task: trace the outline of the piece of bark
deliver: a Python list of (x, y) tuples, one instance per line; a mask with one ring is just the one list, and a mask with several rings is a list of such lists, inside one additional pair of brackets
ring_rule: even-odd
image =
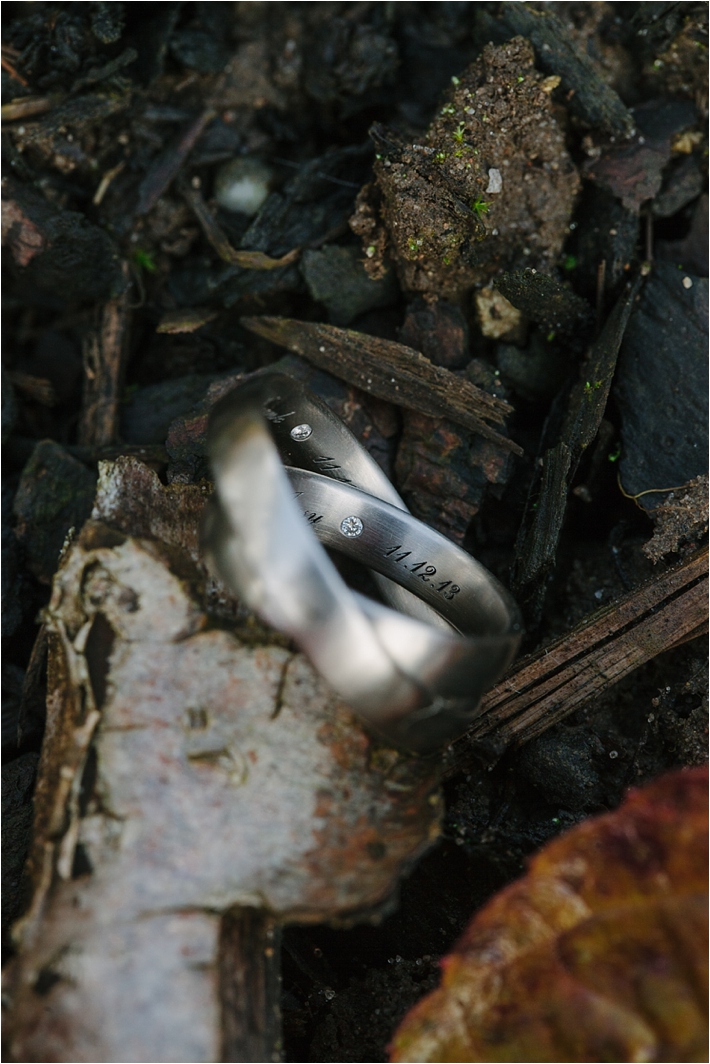
[[(122, 295), (110, 300), (98, 309), (93, 327), (85, 338), (83, 345), (83, 358), (85, 375), (81, 417), (78, 432), (79, 445), (98, 447), (116, 443), (120, 418), (120, 407), (128, 347), (131, 313), (128, 287)], [(128, 267), (124, 262), (123, 269), (124, 279), (128, 279)]]
[(707, 632), (708, 624), (708, 552), (707, 547), (679, 568), (663, 574), (609, 606), (595, 612), (580, 623), (573, 631), (520, 662), (508, 676), (484, 697), (478, 718), (463, 738), (454, 743), (449, 752), (445, 772), (450, 777), (468, 766), (471, 755), (471, 743), (486, 739), (498, 752), (511, 744), (518, 746), (534, 738), (592, 699), (603, 693), (635, 669), (657, 655)]
[(508, 454), (503, 452), (490, 441), (471, 435), (444, 419), (435, 419), (410, 411), (402, 411), (402, 433), (399, 443), (395, 468), (398, 487), (413, 515), (458, 544), (462, 544), (473, 517), (479, 512), (491, 485), (504, 485), (511, 472), (512, 463)]
[(51, 305), (64, 310), (67, 305), (112, 299), (124, 286), (117, 246), (105, 230), (88, 222), (82, 213), (58, 208), (30, 185), (22, 184), (7, 173), (3, 178), (2, 215), (2, 246), (6, 251), (8, 272), (15, 277), (23, 292), (35, 287), (51, 299)]
[[(230, 631), (207, 627), (188, 556), (154, 541), (133, 539), (91, 521), (63, 560), (45, 616), (49, 635), (48, 719), (35, 800), (35, 830), (31, 862), (35, 890), (28, 913), (15, 930), (20, 952), (6, 978), (11, 1014), (6, 1029), (15, 1061), (158, 1061), (273, 1060), (273, 981), (269, 956), (247, 952), (244, 942), (264, 941), (265, 927), (229, 926), (236, 908), (261, 910), (275, 920), (318, 921), (372, 917), (387, 899), (401, 872), (435, 838), (440, 808), (437, 765), (375, 746), (349, 711), (331, 694), (302, 655), (266, 641), (248, 647)], [(253, 973), (261, 955), (265, 966), (258, 976), (264, 1007), (255, 1025), (257, 1001), (240, 1003), (243, 1014), (235, 1015), (234, 952)]]
[(627, 136), (633, 131), (634, 123), (633, 117), (616, 92), (602, 80), (587, 57), (577, 52), (570, 40), (564, 24), (551, 9), (538, 10), (526, 3), (506, 3), (501, 4), (500, 15), (512, 32), (526, 36), (534, 46), (537, 63), (547, 73), (559, 76), (570, 107), (593, 127), (599, 126), (608, 133)]
[(258, 1062), (280, 1060), (281, 1030), (280, 1001), (280, 967), (279, 963), (280, 929), (271, 916), (257, 909), (234, 909), (225, 914), (221, 923), (219, 948), (222, 1028), (222, 1053), (219, 1059), (224, 1062)]
[(310, 362), (374, 396), (433, 417), (444, 417), (494, 442), (503, 450), (521, 454), (521, 448), (485, 423), (502, 424), (512, 409), (508, 403), (492, 396), (442, 367), (436, 366), (420, 353), (393, 341), (328, 325), (267, 316), (241, 318), (242, 324), (251, 331), (301, 356)]
[(216, 112), (209, 106), (187, 127), (177, 144), (162, 156), (144, 178), (139, 189), (139, 199), (136, 212), (139, 216), (149, 212), (168, 188), (181, 169), (200, 136), (215, 116)]
[(199, 191), (186, 182), (182, 182), (180, 189), (181, 193), (193, 212), (203, 231), (206, 238), (221, 260), (232, 265), (247, 269), (262, 270), (272, 270), (290, 265), (298, 258), (301, 248), (295, 248), (279, 258), (273, 258), (260, 250), (236, 249), (230, 243), (226, 235), (212, 216)]
[(38, 630), (24, 677), (18, 717), (17, 740), (18, 747), (28, 746), (32, 743), (40, 745), (45, 726), (47, 687), (47, 663), (48, 643), (46, 627), (43, 623)]
[(528, 506), (518, 536), (513, 574), (513, 588), (520, 604), (527, 609), (529, 623), (536, 624), (540, 618), (548, 576), (554, 566), (557, 548), (564, 521), (570, 485), (582, 454), (596, 436), (603, 417), (621, 343), (641, 282), (640, 276), (620, 297), (601, 334), (592, 347), (588, 357), (581, 365), (578, 379), (570, 394), (567, 410), (556, 446), (548, 449), (543, 458), (539, 482), (533, 483), (528, 500)]
[(23, 548), (27, 565), (40, 582), (49, 585), (56, 570), (61, 550), (70, 529), (79, 529), (90, 513), (96, 484), (95, 474), (74, 458), (55, 441), (47, 439), (36, 443), (24, 467), (13, 503), (15, 522), (15, 535)]

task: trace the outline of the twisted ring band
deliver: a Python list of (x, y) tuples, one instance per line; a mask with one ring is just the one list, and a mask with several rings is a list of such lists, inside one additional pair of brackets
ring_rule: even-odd
[[(419, 753), (429, 753), (463, 732), (475, 716), (483, 692), (498, 679), (515, 654), (521, 635), (517, 609), (504, 588), (471, 556), (413, 517), (377, 464), (329, 408), (290, 377), (268, 371), (237, 387), (214, 407), (207, 437), (216, 490), (207, 508), (202, 532), (203, 552), (211, 569), (251, 608), (274, 627), (292, 637), (343, 700), (386, 740)], [(380, 593), (397, 611), (349, 589), (321, 544), (349, 555), (373, 570)]]

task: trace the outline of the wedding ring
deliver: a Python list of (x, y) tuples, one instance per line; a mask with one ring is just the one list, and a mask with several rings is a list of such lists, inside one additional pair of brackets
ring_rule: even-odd
[[(428, 753), (461, 734), (476, 716), (482, 694), (500, 678), (515, 654), (522, 634), (517, 608), (503, 586), (470, 555), (412, 516), (378, 465), (330, 409), (295, 380), (267, 370), (234, 389), (215, 406), (210, 417), (208, 444), (216, 490), (206, 511), (201, 542), (209, 566), (239, 598), (275, 628), (290, 636), (344, 701), (387, 741), (416, 752)], [(351, 556), (375, 572), (380, 593), (396, 610), (348, 589), (323, 546)]]

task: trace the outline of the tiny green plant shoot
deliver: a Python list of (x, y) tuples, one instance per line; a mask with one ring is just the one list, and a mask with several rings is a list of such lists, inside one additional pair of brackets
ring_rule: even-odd
[(136, 249), (133, 255), (133, 260), (136, 266), (137, 267), (151, 273), (157, 271), (157, 266), (151, 254), (143, 249)]
[(478, 217), (485, 213), (488, 213), (489, 209), (489, 203), (480, 196), (478, 196), (471, 202), (471, 211)]

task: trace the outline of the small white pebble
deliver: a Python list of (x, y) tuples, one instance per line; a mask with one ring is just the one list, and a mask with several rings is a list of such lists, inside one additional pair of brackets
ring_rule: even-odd
[(600, 601), (603, 597), (604, 592), (601, 589), (594, 592), (594, 596), (596, 600)]
[(272, 170), (258, 158), (242, 156), (232, 160), (222, 165), (217, 172), (214, 191), (216, 200), (222, 208), (228, 211), (253, 216), (258, 212), (269, 194)]
[(614, 750), (610, 751), (609, 756), (610, 759), (614, 759), (618, 758), (618, 751)]
[(689, 276), (685, 276), (682, 281), (682, 284), (685, 289), (689, 289), (693, 287), (693, 281)]
[(491, 167), (488, 172), (489, 181), (485, 193), (496, 194), (501, 193), (503, 185), (500, 170)]

